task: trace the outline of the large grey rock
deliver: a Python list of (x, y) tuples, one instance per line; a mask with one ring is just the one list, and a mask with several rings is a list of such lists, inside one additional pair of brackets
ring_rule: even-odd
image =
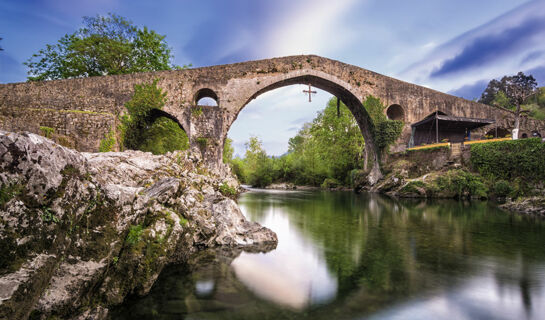
[(162, 156), (136, 151), (117, 153), (81, 153), (58, 145), (43, 137), (28, 133), (18, 134), (0, 131), (0, 228), (0, 318), (25, 319), (31, 312), (42, 317), (102, 318), (108, 314), (107, 307), (121, 302), (129, 294), (147, 294), (166, 263), (183, 262), (200, 249), (224, 246), (255, 249), (257, 245), (269, 249), (274, 248), (278, 239), (272, 231), (245, 219), (235, 202), (219, 193), (219, 186), (224, 183), (238, 188), (238, 184), (226, 170), (210, 170), (203, 165), (199, 156), (186, 152), (175, 152)]

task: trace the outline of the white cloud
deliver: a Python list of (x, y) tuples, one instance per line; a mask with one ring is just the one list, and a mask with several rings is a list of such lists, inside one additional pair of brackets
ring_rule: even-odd
[(290, 10), (290, 13), (282, 16), (275, 21), (270, 30), (265, 36), (265, 44), (260, 50), (259, 56), (281, 56), (305, 54), (317, 54), (326, 56), (337, 50), (342, 49), (349, 41), (354, 39), (356, 35), (354, 30), (350, 26), (342, 17), (358, 2), (355, 0), (339, 0), (335, 1), (321, 0), (317, 1), (306, 1), (301, 3), (296, 7)]

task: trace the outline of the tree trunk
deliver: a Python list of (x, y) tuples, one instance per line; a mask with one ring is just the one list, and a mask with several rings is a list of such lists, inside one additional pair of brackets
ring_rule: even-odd
[(517, 101), (517, 104), (515, 114), (515, 129), (519, 130), (520, 118), (520, 102)]

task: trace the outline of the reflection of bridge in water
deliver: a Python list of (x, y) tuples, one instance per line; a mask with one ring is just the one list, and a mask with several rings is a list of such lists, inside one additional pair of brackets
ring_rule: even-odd
[(370, 316), (382, 319), (394, 318), (445, 319), (501, 318), (508, 314), (510, 318), (539, 319), (545, 312), (545, 294), (542, 290), (542, 272), (545, 267), (545, 253), (541, 250), (544, 239), (543, 224), (524, 218), (516, 219), (483, 202), (431, 201), (414, 200), (398, 201), (376, 195), (358, 195), (348, 192), (252, 192), (244, 194), (239, 201), (242, 209), (248, 217), (274, 229), (279, 237), (279, 247), (267, 254), (221, 251), (189, 264), (191, 268), (174, 275), (162, 274), (150, 296), (125, 307), (134, 318), (136, 304), (144, 314), (155, 310), (159, 315), (176, 313), (193, 318), (266, 319), (331, 319), (335, 318), (358, 319)]

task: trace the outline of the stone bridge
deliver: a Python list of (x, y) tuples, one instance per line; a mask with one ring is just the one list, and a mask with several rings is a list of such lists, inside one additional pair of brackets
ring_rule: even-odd
[[(29, 131), (40, 134), (40, 127), (51, 127), (63, 143), (81, 151), (98, 151), (100, 140), (117, 127), (119, 117), (124, 111), (124, 104), (132, 97), (135, 84), (149, 83), (157, 79), (158, 85), (167, 92), (167, 103), (163, 110), (171, 119), (176, 119), (188, 135), (192, 147), (199, 148), (212, 167), (221, 164), (224, 141), (231, 126), (240, 112), (249, 102), (265, 92), (281, 87), (296, 84), (309, 84), (333, 94), (343, 101), (355, 116), (366, 142), (366, 148), (378, 171), (378, 161), (368, 123), (368, 116), (361, 103), (369, 94), (379, 98), (386, 107), (385, 111), (390, 118), (403, 120), (405, 124), (402, 135), (394, 149), (401, 150), (407, 143), (411, 132), (410, 125), (437, 111), (451, 116), (495, 119), (498, 126), (508, 130), (513, 129), (514, 117), (511, 112), (470, 101), (382, 75), (351, 65), (318, 56), (294, 56), (183, 70), (146, 73), (0, 85), (0, 129), (11, 131)], [(545, 123), (523, 117), (521, 125), (521, 134), (537, 131), (545, 137)], [(218, 106), (198, 106), (197, 102), (203, 98), (213, 98)], [(490, 127), (481, 129), (480, 135), (487, 131)]]

